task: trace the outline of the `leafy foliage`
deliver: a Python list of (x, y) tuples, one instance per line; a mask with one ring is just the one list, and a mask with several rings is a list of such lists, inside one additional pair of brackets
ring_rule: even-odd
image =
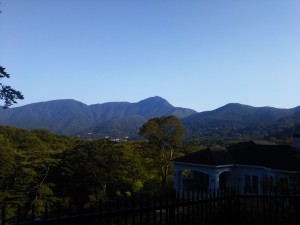
[[(24, 99), (24, 97), (21, 93), (20, 91), (17, 91), (10, 86), (7, 86), (1, 83), (0, 84), (0, 99), (3, 99), (4, 101), (4, 108), (8, 108), (10, 106), (15, 103), (17, 103), (16, 99)], [(11, 76), (6, 72), (4, 67), (0, 66), (0, 79), (3, 78), (8, 78)]]
[(151, 119), (143, 125), (140, 129), (140, 134), (146, 139), (146, 143), (150, 148), (154, 150), (154, 155), (158, 164), (160, 168), (160, 175), (162, 182), (162, 188), (164, 189), (166, 185), (169, 174), (170, 160), (174, 159), (173, 158), (173, 150), (181, 145), (182, 142), (183, 128), (179, 119), (172, 115), (167, 117), (163, 116), (159, 118), (155, 118)]
[(60, 185), (62, 192), (60, 193), (63, 197), (69, 195), (70, 198), (83, 202), (104, 200), (108, 198), (113, 198), (116, 193), (134, 192), (139, 191), (142, 186), (141, 185), (147, 176), (145, 170), (141, 164), (143, 160), (140, 155), (135, 152), (130, 145), (115, 143), (109, 140), (102, 139), (93, 141), (80, 140), (73, 148), (68, 151), (64, 152), (60, 168), (61, 170), (61, 174), (57, 182), (63, 181)]
[(141, 142), (130, 142), (118, 143), (109, 139), (87, 140), (52, 134), (44, 130), (35, 130), (31, 131), (5, 126), (0, 127), (0, 162), (2, 166), (0, 173), (0, 206), (3, 204), (9, 204), (7, 210), (14, 211), (18, 205), (36, 205), (36, 215), (43, 213), (45, 203), (52, 204), (59, 202), (78, 202), (87, 204), (94, 201), (106, 201), (121, 195), (130, 195), (135, 192), (144, 191), (155, 186), (157, 171), (155, 165), (155, 160), (145, 150)]

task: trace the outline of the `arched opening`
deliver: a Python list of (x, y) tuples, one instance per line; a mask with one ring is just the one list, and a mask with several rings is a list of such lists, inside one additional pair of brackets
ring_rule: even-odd
[(231, 187), (232, 183), (231, 185), (231, 173), (227, 171), (222, 173), (221, 173), (219, 177), (219, 188), (222, 190), (226, 190), (226, 189)]
[(195, 191), (200, 190), (207, 191), (209, 187), (209, 175), (206, 174), (198, 171), (189, 170), (185, 170), (182, 172), (183, 184), (183, 190), (188, 191)]

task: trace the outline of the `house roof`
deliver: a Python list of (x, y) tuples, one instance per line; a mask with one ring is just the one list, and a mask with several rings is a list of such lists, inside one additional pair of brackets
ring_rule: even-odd
[(173, 162), (179, 162), (197, 164), (217, 166), (219, 165), (238, 164), (243, 165), (260, 166), (267, 167), (271, 169), (294, 171), (300, 171), (300, 161), (299, 154), (296, 149), (288, 145), (278, 145), (274, 143), (263, 141), (250, 141), (248, 142), (242, 142), (225, 147), (218, 147), (208, 148), (197, 152), (191, 153), (173, 160)]

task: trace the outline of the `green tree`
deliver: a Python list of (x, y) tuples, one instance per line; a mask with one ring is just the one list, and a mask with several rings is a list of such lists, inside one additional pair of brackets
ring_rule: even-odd
[(12, 147), (10, 142), (0, 134), (0, 163), (1, 167), (0, 174), (0, 203), (4, 202), (10, 199), (12, 186), (13, 180), (12, 182), (12, 177), (14, 173), (15, 155), (15, 149)]
[(165, 189), (170, 168), (170, 162), (173, 158), (173, 150), (178, 147), (182, 145), (182, 137), (184, 129), (179, 119), (175, 116), (171, 115), (172, 116), (163, 116), (159, 118), (155, 118), (151, 119), (142, 126), (139, 133), (141, 135), (145, 138), (147, 144), (150, 148), (154, 149), (154, 157), (156, 157), (160, 170), (159, 175), (161, 178), (162, 184), (162, 188)]
[[(50, 148), (46, 144), (47, 142), (42, 141), (36, 134), (38, 132), (34, 132), (21, 129), (17, 129), (12, 127), (1, 127), (0, 134), (3, 138), (0, 138), (0, 150), (4, 149), (0, 155), (0, 162), (5, 161), (5, 179), (0, 179), (0, 185), (3, 191), (5, 186), (8, 191), (6, 197), (6, 201), (16, 205), (21, 204), (27, 204), (33, 202), (37, 205), (43, 205), (47, 201), (56, 201), (53, 190), (55, 185), (49, 181), (49, 175), (59, 162), (59, 155), (60, 151)], [(49, 143), (53, 143), (53, 137), (51, 142), (49, 138)]]
[(72, 200), (86, 203), (90, 201), (102, 201), (116, 197), (116, 193), (121, 194), (130, 193), (138, 191), (143, 187), (143, 183), (146, 176), (146, 172), (142, 164), (142, 158), (130, 145), (117, 143), (105, 139), (93, 140), (95, 141), (85, 140), (79, 140), (77, 144), (71, 149), (65, 152), (64, 152), (58, 173), (61, 174), (56, 183), (58, 184), (58, 194), (63, 197), (69, 198)]
[(48, 178), (51, 171), (58, 164), (59, 160), (56, 156), (55, 152), (51, 149), (47, 148), (45, 144), (31, 132), (24, 137), (23, 141), (18, 143), (16, 158), (15, 186), (17, 193), (21, 194), (21, 201), (25, 202), (32, 201), (37, 205), (35, 206), (41, 206), (45, 204), (45, 201), (57, 201), (54, 197), (53, 188), (54, 184), (48, 181)]
[[(2, 99), (4, 100), (4, 104), (3, 108), (7, 108), (12, 105), (12, 104), (17, 103), (16, 99), (24, 99), (24, 97), (21, 93), (21, 92), (14, 89), (10, 86), (7, 86), (1, 83), (0, 84), (0, 99)], [(11, 76), (6, 72), (4, 67), (0, 66), (0, 79), (3, 78), (8, 78)]]
[(43, 130), (30, 131), (6, 126), (0, 126), (0, 162), (1, 166), (0, 175), (0, 204), (6, 204), (7, 218), (16, 214), (18, 205), (25, 205), (30, 206), (33, 202), (35, 205), (35, 215), (41, 215), (44, 210), (45, 203), (47, 200), (49, 206), (59, 200), (55, 195), (55, 185), (52, 178), (54, 170), (59, 163), (62, 150), (65, 151), (72, 142), (70, 138), (57, 135), (53, 135)]

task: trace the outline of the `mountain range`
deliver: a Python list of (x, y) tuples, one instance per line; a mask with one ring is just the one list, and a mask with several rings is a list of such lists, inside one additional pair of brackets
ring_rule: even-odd
[(122, 102), (111, 102), (100, 104), (87, 105), (78, 101), (70, 99), (49, 101), (30, 104), (24, 106), (6, 109), (0, 109), (0, 125), (4, 125), (27, 129), (45, 129), (53, 133), (75, 136), (79, 136), (83, 138), (96, 138), (105, 137), (139, 139), (138, 131), (141, 126), (148, 120), (155, 117), (174, 115), (180, 119), (185, 128), (184, 139), (197, 139), (205, 137), (214, 137), (224, 139), (236, 138), (238, 136), (258, 136), (258, 137), (274, 135), (285, 136), (296, 132), (300, 132), (300, 106), (288, 109), (282, 109), (271, 107), (256, 107), (235, 103), (231, 103), (211, 111), (199, 112), (192, 109), (177, 107), (172, 106), (168, 101), (160, 97), (154, 96), (140, 101), (136, 103)]
[(222, 143), (228, 141), (246, 139), (258, 139), (274, 137), (278, 139), (285, 139), (293, 136), (293, 134), (300, 132), (300, 106), (293, 108), (285, 109), (270, 107), (256, 107), (235, 103), (230, 103), (214, 110), (205, 112), (197, 113), (181, 120), (185, 127), (185, 137), (189, 139), (207, 139), (211, 142), (211, 139), (218, 139)]
[(159, 117), (165, 115), (174, 115), (180, 118), (184, 118), (196, 113), (194, 110), (185, 108), (175, 107), (168, 103), (165, 99), (156, 96), (145, 99), (136, 103), (122, 102), (111, 102), (100, 104), (87, 105), (71, 99), (61, 100), (57, 100), (35, 103), (19, 107), (6, 109), (0, 109), (0, 125), (5, 125), (28, 129), (44, 129), (57, 134), (86, 136), (88, 134), (94, 137), (113, 136), (111, 137), (122, 136), (136, 136), (139, 128), (149, 119), (155, 117)]

